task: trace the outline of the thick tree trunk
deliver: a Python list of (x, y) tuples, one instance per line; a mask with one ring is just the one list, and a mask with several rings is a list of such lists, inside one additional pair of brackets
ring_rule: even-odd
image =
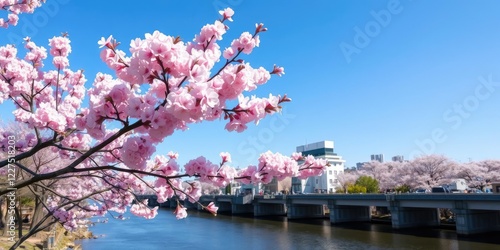
[(1, 222), (3, 227), (2, 234), (3, 236), (7, 236), (8, 227), (7, 224), (7, 202), (4, 196), (3, 198), (0, 198), (0, 212)]
[(53, 220), (48, 220), (49, 216), (51, 215), (47, 215), (40, 219), (40, 220), (39, 224), (35, 225), (34, 226), (27, 234), (23, 236), (18, 238), (18, 239), (10, 249), (10, 250), (14, 250), (18, 248), (21, 244), (29, 238), (36, 235), (39, 232), (47, 229), (51, 227), (50, 226), (54, 225), (57, 221)]
[(38, 202), (36, 202), (35, 205), (31, 222), (30, 229), (34, 229), (32, 228), (42, 219), (43, 215), (43, 206)]
[(45, 199), (45, 197), (43, 194), (41, 197), (37, 197), (37, 199), (35, 199), (35, 206), (32, 217), (30, 226), (30, 230), (32, 230), (44, 217), (44, 208), (41, 201), (38, 199)]
[(22, 230), (23, 226), (22, 216), (20, 208), (20, 205), (19, 205), (15, 207), (15, 215), (17, 220), (18, 232), (18, 237), (21, 238), (23, 234)]

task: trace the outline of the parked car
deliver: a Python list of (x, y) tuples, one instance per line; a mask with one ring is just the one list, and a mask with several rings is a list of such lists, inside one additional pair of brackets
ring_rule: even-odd
[(443, 186), (434, 186), (436, 187), (432, 187), (431, 192), (434, 193), (451, 193), (449, 189), (447, 187)]
[(482, 193), (484, 192), (480, 189), (476, 188), (472, 188), (467, 192), (470, 193)]
[(412, 193), (429, 193), (430, 191), (426, 189), (422, 188), (419, 188), (413, 191), (415, 192)]

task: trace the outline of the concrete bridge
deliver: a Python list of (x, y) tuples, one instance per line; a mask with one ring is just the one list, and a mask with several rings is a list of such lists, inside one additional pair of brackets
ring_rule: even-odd
[[(309, 194), (305, 195), (272, 196), (268, 195), (246, 196), (232, 196), (226, 195), (202, 196), (199, 201), (203, 205), (213, 202), (219, 207), (219, 211), (233, 214), (252, 213), (256, 216), (281, 215), (286, 216), (290, 219), (329, 217), (332, 224), (359, 221), (371, 221), (371, 207), (387, 207), (391, 214), (391, 222), (394, 229), (427, 226), (435, 226), (440, 224), (440, 217), (438, 208), (446, 208), (451, 209), (455, 216), (457, 234), (467, 235), (492, 231), (500, 231), (500, 194), (384, 194)], [(154, 194), (149, 200), (152, 206), (151, 201), (156, 202)], [(172, 207), (172, 201), (170, 201), (168, 206)], [(186, 202), (185, 206), (190, 207)], [(198, 204), (197, 208), (202, 209)]]

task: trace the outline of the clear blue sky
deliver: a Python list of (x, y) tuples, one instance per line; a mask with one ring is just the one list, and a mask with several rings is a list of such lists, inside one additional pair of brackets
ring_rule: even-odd
[[(270, 91), (274, 94), (288, 94), (294, 101), (284, 106), (283, 115), (272, 116), (241, 134), (224, 132), (224, 121), (192, 126), (189, 131), (177, 133), (159, 147), (159, 154), (173, 150), (179, 152), (182, 162), (202, 154), (217, 162), (219, 151), (229, 151), (237, 165), (243, 166), (256, 162), (258, 152), (269, 150), (290, 154), (298, 145), (325, 140), (334, 140), (336, 152), (344, 157), (349, 168), (357, 162), (368, 161), (371, 154), (384, 153), (386, 160), (395, 155), (403, 155), (407, 159), (422, 153), (443, 154), (458, 161), (499, 159), (500, 124), (500, 1), (433, 1), (429, 0), (373, 1), (253, 1), (245, 0), (185, 1), (168, 1), (152, 0), (142, 4), (125, 1), (99, 1), (47, 0), (53, 4), (38, 10), (35, 15), (22, 15), (19, 26), (0, 31), (1, 43), (17, 42), (19, 38), (30, 35), (36, 43), (46, 45), (52, 36), (68, 32), (74, 48), (69, 60), (71, 69), (84, 69), (90, 85), (97, 71), (109, 72), (99, 57), (98, 40), (112, 34), (126, 47), (133, 38), (158, 30), (166, 34), (182, 37), (184, 41), (191, 40), (202, 26), (218, 18), (218, 9), (231, 6), (236, 12), (227, 34), (221, 45), (225, 47), (243, 31), (253, 31), (255, 23), (262, 22), (270, 30), (261, 36), (261, 47), (243, 58), (256, 66), (262, 65), (269, 69), (275, 64), (285, 67), (286, 76), (274, 78), (255, 94), (266, 96)], [(11, 106), (2, 104), (1, 115), (4, 120), (13, 119), (8, 110)]]

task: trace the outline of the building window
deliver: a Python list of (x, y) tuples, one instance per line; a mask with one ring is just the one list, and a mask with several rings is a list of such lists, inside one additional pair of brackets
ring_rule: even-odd
[(334, 183), (333, 179), (329, 179), (329, 183), (332, 184)]
[(338, 173), (336, 169), (334, 172), (335, 173), (334, 176), (337, 176), (337, 172)]
[(329, 170), (329, 175), (332, 175), (332, 170)]
[(316, 184), (319, 184), (319, 179), (316, 179)]

